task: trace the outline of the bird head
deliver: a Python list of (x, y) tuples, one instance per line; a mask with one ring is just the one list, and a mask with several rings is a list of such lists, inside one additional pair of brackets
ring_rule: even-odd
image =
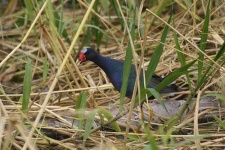
[(90, 48), (86, 48), (82, 50), (81, 51), (77, 60), (77, 61), (79, 64), (88, 60), (92, 60), (95, 59), (95, 58), (98, 54), (94, 49)]

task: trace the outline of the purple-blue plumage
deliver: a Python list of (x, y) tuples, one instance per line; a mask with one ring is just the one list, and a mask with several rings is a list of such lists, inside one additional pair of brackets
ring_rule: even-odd
[[(91, 48), (87, 48), (87, 49), (82, 50), (78, 58), (79, 61), (82, 62), (89, 60), (93, 62), (101, 68), (106, 74), (115, 88), (116, 90), (120, 91), (121, 89), (123, 77), (123, 68), (124, 62), (106, 57), (101, 55)], [(127, 90), (126, 95), (127, 97), (131, 97), (133, 93), (133, 90), (135, 82), (136, 77), (136, 73), (134, 65), (132, 65), (130, 72), (130, 77), (129, 75)], [(176, 85), (172, 84), (167, 86), (161, 90), (160, 89), (160, 93), (166, 93), (177, 92), (180, 90), (179, 89)], [(156, 75), (153, 75), (149, 84), (148, 87), (153, 88), (161, 82), (162, 80), (163, 79)], [(144, 82), (143, 81), (143, 77), (144, 76), (140, 75), (140, 83)]]

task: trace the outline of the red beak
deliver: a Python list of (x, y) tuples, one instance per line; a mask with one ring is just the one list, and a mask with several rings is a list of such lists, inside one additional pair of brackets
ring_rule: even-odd
[(86, 59), (85, 54), (81, 52), (76, 62), (78, 65), (81, 64), (81, 63), (86, 61)]

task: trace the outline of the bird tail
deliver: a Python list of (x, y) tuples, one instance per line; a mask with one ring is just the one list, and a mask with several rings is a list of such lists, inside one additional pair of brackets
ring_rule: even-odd
[(181, 90), (177, 85), (173, 84), (172, 84), (170, 85), (169, 85), (165, 87), (161, 90), (160, 89), (160, 93), (167, 93), (180, 92)]

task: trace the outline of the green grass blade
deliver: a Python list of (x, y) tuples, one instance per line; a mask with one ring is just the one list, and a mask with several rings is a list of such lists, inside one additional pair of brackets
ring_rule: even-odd
[(84, 150), (85, 143), (89, 135), (90, 135), (91, 129), (93, 126), (94, 121), (96, 112), (98, 111), (96, 110), (88, 114), (87, 121), (86, 120), (85, 130), (83, 138), (83, 148)]
[(217, 122), (219, 126), (223, 128), (224, 131), (225, 129), (225, 122), (219, 118), (215, 115), (211, 113), (211, 114)]
[(148, 126), (146, 127), (145, 125), (146, 138), (147, 138), (149, 142), (149, 146), (148, 146), (150, 150), (159, 150), (159, 148), (154, 136), (152, 135)]
[(101, 32), (101, 35), (102, 33), (105, 37), (113, 39), (109, 36), (108, 35), (108, 34), (98, 26), (97, 26), (90, 24), (85, 24), (84, 27), (89, 28), (93, 28), (99, 32)]
[(167, 112), (169, 115), (169, 113), (166, 107), (164, 102), (161, 98), (160, 95), (155, 89), (151, 88), (147, 88), (147, 89), (156, 99), (163, 107)]
[[(59, 14), (56, 10), (55, 7), (50, 7), (54, 13), (53, 12), (54, 16), (55, 25), (58, 30), (59, 34), (63, 36), (67, 43), (70, 44), (71, 42), (71, 41), (67, 32), (65, 28), (66, 26), (62, 20), (63, 20), (63, 10), (62, 8), (61, 11), (59, 16)], [(63, 6), (60, 7), (64, 8), (63, 7)]]
[[(178, 58), (181, 64), (181, 66), (185, 66), (186, 64), (186, 62), (184, 54), (183, 55), (182, 50), (179, 43), (178, 36), (175, 32), (174, 39), (177, 51)], [(189, 88), (192, 94), (193, 90), (193, 89), (191, 85), (191, 82), (188, 71), (185, 75), (186, 75), (187, 80)]]
[(197, 61), (195, 60), (187, 64), (186, 65), (179, 68), (174, 71), (164, 78), (162, 82), (155, 87), (156, 90), (159, 91), (166, 86), (170, 84), (174, 81), (179, 77), (182, 75), (187, 73), (188, 72), (188, 68), (189, 68)]
[[(109, 1), (101, 0), (100, 1), (100, 2), (102, 5), (103, 9), (107, 11), (107, 15), (108, 14), (110, 10), (108, 9), (109, 7)], [(110, 16), (110, 15), (109, 14), (109, 16)]]
[[(129, 43), (127, 48), (126, 53), (123, 69), (123, 81), (120, 93), (120, 111), (122, 110), (125, 98), (125, 96), (127, 89), (128, 81), (129, 77), (132, 64), (132, 51), (131, 44)], [(131, 29), (131, 33), (132, 39), (134, 39), (135, 31), (134, 24), (133, 24)]]
[(84, 118), (84, 115), (86, 104), (87, 95), (86, 92), (82, 92), (79, 97), (76, 103), (75, 110), (75, 118), (78, 118), (78, 129), (83, 129), (83, 125), (84, 121), (83, 122)]
[(160, 16), (165, 9), (167, 7), (169, 7), (167, 6), (173, 3), (173, 0), (168, 0), (166, 1), (160, 1), (158, 6), (157, 9), (156, 14)]
[[(161, 42), (156, 48), (153, 54), (150, 62), (147, 69), (145, 79), (146, 77), (146, 84), (147, 86), (150, 82), (151, 78), (154, 73), (155, 70), (157, 66), (163, 51), (164, 45), (169, 31), (169, 27), (168, 26), (164, 26), (166, 27), (164, 28), (160, 42)], [(168, 25), (170, 22), (172, 17), (171, 15), (168, 21)]]
[[(110, 120), (114, 117), (113, 116), (109, 111), (104, 108), (99, 106), (100, 107), (96, 107), (98, 108), (98, 112), (99, 116), (104, 116), (108, 119), (106, 120)], [(116, 123), (118, 122), (114, 122), (109, 125), (116, 131), (119, 132), (121, 132), (121, 130), (118, 124)], [(103, 122), (102, 123), (103, 125)]]
[(26, 19), (25, 15), (27, 14), (23, 13), (19, 16), (21, 17), (17, 17), (19, 18), (17, 19), (14, 26), (16, 27), (20, 27), (24, 25), (26, 23)]
[(145, 150), (151, 150), (150, 147), (149, 143), (148, 145), (147, 145), (142, 149)]
[[(64, 12), (64, 8), (63, 3), (64, 5), (63, 1), (65, 0), (61, 0), (61, 8), (59, 12), (60, 13), (60, 17), (59, 15), (56, 11), (55, 17), (57, 18), (58, 17), (58, 19), (60, 19), (58, 22), (58, 31), (60, 34), (61, 36), (63, 32), (63, 18), (64, 14), (63, 16)], [(57, 20), (56, 18), (56, 23), (57, 21)]]
[[(189, 68), (197, 61), (195, 60), (187, 64), (186, 65), (179, 68), (174, 71), (164, 78), (162, 82), (157, 85), (154, 89), (157, 91), (159, 91), (166, 86), (170, 84), (182, 75), (187, 73)], [(146, 91), (146, 89), (142, 88), (141, 91), (141, 102), (144, 102), (145, 100), (145, 96), (147, 93), (148, 97), (152, 96), (152, 94), (151, 93)], [(137, 96), (135, 106), (139, 105), (138, 104), (138, 98)]]
[(210, 0), (208, 1), (208, 5), (207, 7), (205, 19), (202, 32), (201, 37), (200, 44), (200, 48), (201, 52), (199, 53), (198, 64), (198, 84), (202, 84), (200, 82), (202, 78), (203, 64), (204, 58), (204, 54), (203, 54), (205, 51), (207, 38), (208, 36), (208, 29), (210, 17), (210, 7), (209, 9), (210, 4)]
[[(101, 41), (103, 37), (103, 35), (101, 31), (100, 33), (98, 29), (97, 31), (95, 28), (91, 28), (93, 29), (91, 30), (93, 35), (95, 36), (95, 40), (96, 40), (97, 47), (100, 47)], [(92, 17), (92, 21), (95, 26), (98, 27), (100, 26), (100, 21), (98, 16), (94, 15)], [(99, 4), (99, 0), (97, 0), (94, 5), (93, 8), (97, 14), (98, 13), (99, 13), (98, 7), (100, 3)]]
[(47, 55), (44, 60), (43, 69), (43, 82), (45, 82), (47, 78), (49, 67), (49, 63), (48, 62)]
[(116, 1), (114, 0), (109, 0), (109, 1), (113, 7), (116, 12), (117, 16), (120, 21), (121, 28), (123, 29), (124, 27), (122, 16), (120, 13), (119, 8), (117, 5)]
[(215, 55), (214, 61), (216, 61), (221, 58), (224, 54), (225, 50), (225, 42), (224, 42), (216, 56)]
[[(64, 37), (65, 41), (69, 44), (71, 43), (69, 36), (65, 28), (66, 26), (63, 22), (63, 6), (60, 7), (62, 7), (59, 13), (53, 5), (52, 2), (48, 2), (47, 9), (45, 9), (46, 11), (47, 17), (48, 15), (48, 20), (49, 24), (54, 32), (52, 32), (53, 34), (53, 36), (57, 37), (55, 32), (55, 28), (57, 29), (58, 33)], [(59, 14), (60, 12), (60, 16)]]
[[(214, 62), (211, 61), (209, 64), (208, 68), (206, 69), (205, 73), (199, 83), (196, 89), (198, 89), (204, 84), (208, 77), (212, 72), (213, 71), (210, 71), (213, 67)], [(225, 56), (223, 55), (225, 51), (225, 42), (224, 42), (216, 56), (214, 57), (214, 61), (218, 61), (222, 56)]]
[[(174, 127), (178, 120), (178, 117), (175, 115), (173, 116), (168, 120), (161, 125), (156, 133), (159, 134), (171, 134), (174, 129)], [(169, 137), (164, 137), (167, 138)]]
[(25, 74), (23, 84), (23, 95), (22, 106), (22, 110), (25, 114), (27, 111), (29, 102), (31, 90), (32, 80), (32, 64), (30, 59), (28, 58), (27, 57), (27, 62), (25, 68)]
[(26, 7), (26, 12), (28, 16), (29, 19), (32, 20), (34, 19), (34, 11), (33, 7), (34, 9), (33, 2), (30, 0), (24, 0), (24, 3)]
[(211, 94), (207, 94), (203, 96), (202, 97), (202, 98), (206, 97), (210, 97), (211, 96), (216, 97), (216, 99), (221, 100), (223, 104), (225, 101), (225, 95), (224, 94), (214, 93), (209, 93)]
[(182, 51), (182, 50), (179, 43), (178, 36), (176, 33), (174, 36), (174, 40), (176, 45), (176, 49), (179, 50), (177, 52), (179, 61), (180, 61), (182, 66), (187, 64), (186, 63), (185, 57), (181, 51)]
[[(168, 0), (164, 1), (155, 1), (155, 3), (157, 3), (158, 4), (154, 6), (154, 2), (152, 1), (151, 1), (150, 5), (153, 5), (151, 6), (149, 8), (153, 6), (153, 7), (157, 7), (155, 9), (157, 10), (155, 11), (154, 11), (157, 16), (161, 16), (164, 10), (165, 12), (166, 8), (167, 7), (173, 3), (173, 1), (171, 0)], [(155, 21), (156, 19), (156, 18), (154, 15), (153, 17), (149, 24), (146, 25), (146, 29), (148, 30), (152, 25)]]

